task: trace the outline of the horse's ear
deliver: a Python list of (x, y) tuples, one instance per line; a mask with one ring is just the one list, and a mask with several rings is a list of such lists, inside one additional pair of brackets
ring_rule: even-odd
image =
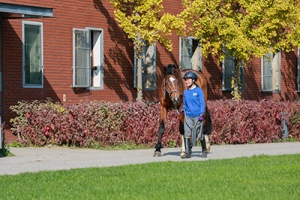
[(163, 73), (166, 77), (167, 73), (167, 68), (165, 66), (163, 69)]
[(173, 68), (175, 69), (179, 69), (179, 67), (174, 64), (172, 64)]
[(180, 71), (179, 67), (174, 64), (172, 64), (174, 72), (177, 73)]

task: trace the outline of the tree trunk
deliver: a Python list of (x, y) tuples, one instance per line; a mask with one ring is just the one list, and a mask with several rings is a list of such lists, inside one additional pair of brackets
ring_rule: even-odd
[(241, 77), (240, 79), (241, 72), (242, 62), (238, 60), (235, 59), (234, 62), (235, 63), (234, 70), (234, 75), (232, 79), (233, 82), (232, 83), (233, 90), (232, 95), (233, 93), (233, 99), (236, 100), (241, 100), (241, 87), (240, 89), (241, 83)]
[(139, 33), (138, 36), (138, 40), (137, 45), (138, 45), (136, 49), (137, 63), (137, 99), (135, 100), (140, 101), (142, 101), (143, 97), (142, 88), (142, 70), (143, 72), (142, 67), (142, 51), (143, 47), (139, 44), (141, 44), (141, 38)]

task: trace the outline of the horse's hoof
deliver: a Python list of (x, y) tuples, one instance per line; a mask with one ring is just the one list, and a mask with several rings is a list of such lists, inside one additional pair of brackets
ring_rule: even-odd
[(155, 151), (153, 157), (161, 157), (161, 152), (159, 151)]
[(210, 152), (211, 148), (210, 144), (208, 145), (207, 146), (207, 151)]
[(181, 151), (180, 154), (181, 158), (185, 153), (185, 151)]

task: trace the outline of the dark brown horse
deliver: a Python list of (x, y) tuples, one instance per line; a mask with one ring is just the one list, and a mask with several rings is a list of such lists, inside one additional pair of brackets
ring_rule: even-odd
[[(191, 69), (181, 70), (173, 64), (168, 64), (164, 69), (164, 78), (161, 85), (159, 92), (160, 101), (161, 109), (160, 124), (158, 132), (158, 141), (155, 147), (154, 157), (161, 156), (162, 141), (162, 137), (165, 130), (165, 126), (167, 118), (167, 112), (172, 109), (181, 110), (183, 103), (183, 94), (186, 87), (183, 81), (183, 77), (185, 73), (189, 71), (193, 71), (197, 74), (198, 78), (196, 83), (203, 91), (206, 105), (207, 105), (207, 81), (202, 72), (197, 71)], [(206, 106), (206, 110), (204, 116), (204, 121), (203, 132), (205, 136), (210, 134), (212, 129), (211, 124), (211, 120), (207, 106)], [(179, 126), (179, 130), (182, 136), (182, 150), (180, 154), (181, 155), (185, 152), (183, 136), (184, 134), (184, 114), (179, 116), (180, 121)], [(207, 142), (207, 146), (208, 152), (210, 149)], [(206, 137), (206, 141), (208, 141), (208, 137)]]

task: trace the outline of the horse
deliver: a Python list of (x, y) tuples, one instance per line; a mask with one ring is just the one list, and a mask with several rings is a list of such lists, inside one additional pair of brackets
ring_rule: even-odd
[[(163, 70), (164, 77), (160, 86), (159, 93), (160, 109), (161, 107), (160, 123), (158, 131), (158, 140), (155, 146), (154, 157), (158, 157), (161, 156), (161, 149), (163, 148), (162, 143), (162, 137), (164, 133), (165, 129), (165, 125), (167, 120), (167, 112), (172, 109), (176, 109), (177, 111), (182, 109), (183, 103), (183, 94), (186, 87), (183, 81), (183, 77), (186, 72), (191, 71), (195, 72), (198, 78), (196, 84), (203, 90), (205, 102), (207, 106), (207, 81), (203, 73), (200, 71), (189, 69), (180, 70), (176, 65), (172, 64), (168, 64)], [(204, 114), (203, 133), (205, 135), (207, 143), (207, 150), (210, 151), (210, 147), (207, 135), (210, 135), (212, 130), (211, 120), (208, 108), (206, 105), (206, 109)], [(181, 135), (182, 147), (181, 151), (180, 156), (184, 154), (185, 150), (184, 139), (183, 140), (184, 130), (184, 115), (183, 114), (179, 115), (179, 125), (179, 131)]]

